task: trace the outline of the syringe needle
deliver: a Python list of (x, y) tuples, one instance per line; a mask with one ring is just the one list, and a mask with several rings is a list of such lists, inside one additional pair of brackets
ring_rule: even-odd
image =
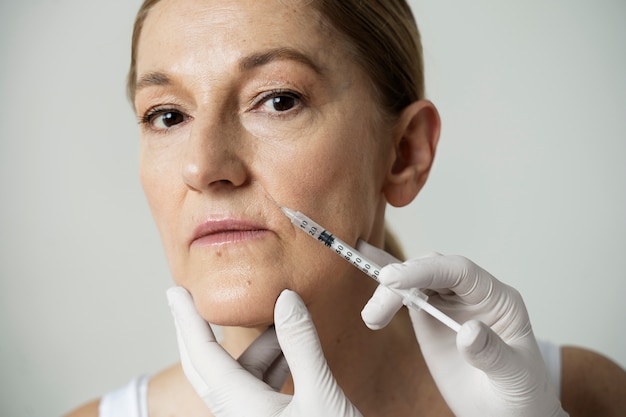
[(296, 212), (288, 208), (281, 206), (279, 206), (283, 213), (293, 222), (296, 217)]

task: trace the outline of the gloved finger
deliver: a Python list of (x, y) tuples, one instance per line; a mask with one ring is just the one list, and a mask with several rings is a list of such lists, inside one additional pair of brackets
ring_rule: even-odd
[(275, 323), (278, 339), (290, 368), (296, 390), (293, 398), (301, 397), (297, 404), (310, 403), (314, 405), (327, 398), (316, 397), (315, 394), (321, 395), (328, 393), (336, 392), (335, 389), (340, 390), (326, 362), (315, 327), (308, 311), (302, 300), (294, 291), (284, 290), (277, 299), (275, 307)]
[(489, 296), (496, 280), (493, 276), (465, 257), (453, 255), (454, 256), (435, 256), (413, 259), (401, 264), (391, 264), (381, 269), (380, 278), (381, 284), (394, 288), (403, 289), (417, 288), (424, 289), (449, 289), (470, 304), (478, 304)]
[(507, 388), (506, 385), (514, 380), (520, 381), (524, 380), (523, 374), (527, 372), (527, 364), (515, 355), (513, 348), (506, 343), (493, 331), (488, 326), (481, 322), (476, 320), (469, 320), (462, 325), (457, 335), (457, 348), (464, 359), (471, 365), (479, 369), (485, 373), (493, 384), (502, 388)]
[(195, 369), (192, 363), (184, 340), (176, 320), (175, 318), (174, 321), (176, 330), (177, 342), (178, 345), (182, 368), (185, 375), (198, 394), (202, 397), (208, 393), (208, 387), (199, 373)]
[(465, 360), (472, 366), (480, 370), (487, 379), (487, 384), (481, 384), (482, 391), (492, 391), (492, 404), (500, 409), (497, 415), (511, 415), (512, 410), (519, 410), (519, 415), (532, 416), (564, 416), (568, 415), (562, 408), (546, 367), (529, 324), (525, 326), (526, 332), (522, 336), (507, 344), (493, 331), (483, 323), (474, 320), (464, 323), (457, 335), (457, 348)]
[(374, 293), (361, 312), (361, 316), (366, 325), (373, 330), (378, 330), (383, 328), (388, 325), (391, 320), (397, 312), (403, 305), (401, 296), (397, 294), (385, 286), (379, 285), (376, 289)]
[(173, 315), (177, 333), (177, 338), (183, 369), (186, 375), (196, 390), (204, 392), (208, 390), (207, 382), (206, 382), (193, 358), (203, 356), (203, 352), (198, 352), (198, 347), (205, 348), (218, 358), (217, 362), (232, 361), (234, 360), (219, 346), (209, 325), (198, 316), (190, 294), (183, 287), (173, 287), (166, 291), (169, 304)]
[(275, 329), (272, 325), (256, 339), (244, 352), (237, 360), (248, 372), (267, 383), (276, 390), (280, 389), (288, 376), (289, 370), (279, 345), (276, 335)]
[(194, 388), (210, 407), (218, 407), (222, 404), (241, 404), (242, 411), (249, 412), (249, 406), (244, 404), (262, 404), (266, 400), (263, 395), (268, 391), (274, 392), (271, 388), (248, 372), (218, 344), (208, 324), (198, 314), (190, 294), (183, 287), (174, 287), (167, 290), (167, 295), (176, 326), (184, 371)]
[(372, 245), (367, 242), (363, 240), (359, 239), (357, 242), (356, 249), (366, 257), (372, 261), (376, 262), (380, 267), (387, 265), (391, 263), (400, 263), (401, 261), (385, 251)]

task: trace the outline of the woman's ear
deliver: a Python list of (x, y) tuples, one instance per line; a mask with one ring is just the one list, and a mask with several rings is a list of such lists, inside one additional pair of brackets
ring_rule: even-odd
[(440, 132), (440, 118), (437, 110), (431, 102), (426, 100), (421, 100), (413, 103), (405, 108), (400, 115), (394, 128), (393, 135), (394, 147), (392, 164), (388, 169), (385, 183), (383, 187), (383, 192), (388, 202), (393, 206), (400, 207), (408, 204), (415, 198), (426, 182), (433, 162)]

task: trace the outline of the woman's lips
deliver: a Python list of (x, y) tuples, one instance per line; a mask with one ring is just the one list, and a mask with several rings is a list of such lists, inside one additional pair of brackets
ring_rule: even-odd
[(208, 221), (200, 225), (196, 228), (190, 241), (190, 246), (211, 246), (229, 244), (242, 242), (257, 238), (270, 231), (262, 226), (251, 222), (229, 219), (222, 220)]

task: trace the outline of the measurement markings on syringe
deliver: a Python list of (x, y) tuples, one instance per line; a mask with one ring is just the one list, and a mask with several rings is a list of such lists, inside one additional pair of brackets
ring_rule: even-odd
[(331, 247), (335, 239), (333, 235), (324, 230), (325, 231), (322, 231), (318, 238), (318, 239), (328, 247)]
[(374, 267), (371, 263), (365, 261), (359, 256), (352, 252), (351, 248), (345, 246), (341, 240), (336, 238), (330, 233), (315, 223), (305, 220), (301, 220), (299, 227), (313, 237), (316, 238), (326, 246), (335, 250), (336, 253), (341, 256), (347, 261), (378, 282), (379, 271), (378, 267)]
[(355, 257), (354, 253), (340, 244), (334, 245), (335, 252), (343, 257), (347, 261), (351, 263), (356, 267), (377, 281), (379, 281), (378, 276), (380, 272), (378, 268), (373, 267), (370, 263), (366, 261), (364, 262), (362, 258), (358, 256)]

